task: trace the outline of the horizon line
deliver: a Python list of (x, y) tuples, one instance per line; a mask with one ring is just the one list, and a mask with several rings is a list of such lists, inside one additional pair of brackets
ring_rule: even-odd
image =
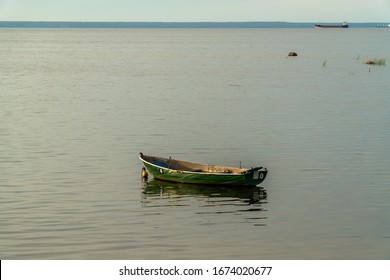
[(326, 23), (337, 23), (342, 22), (357, 23), (389, 23), (384, 21), (295, 21), (275, 20), (271, 20), (261, 21), (257, 20), (239, 21), (210, 21), (212, 20), (204, 21), (103, 21), (93, 20), (89, 21), (77, 20), (0, 20), (0, 22), (54, 22), (52, 23), (59, 22), (65, 22), (88, 23), (315, 23), (319, 22)]
[[(204, 29), (209, 28), (216, 28), (220, 29), (227, 28), (255, 29), (266, 28), (311, 28), (318, 24), (335, 24), (335, 22), (298, 22), (276, 21), (234, 21), (214, 22), (210, 21), (194, 22), (163, 22), (159, 21), (153, 22), (143, 21), (145, 22), (137, 21), (130, 22), (128, 21), (0, 21), (0, 28), (123, 28), (183, 28), (200, 28)], [(354, 23), (348, 23), (350, 28), (364, 28), (389, 27), (387, 22), (356, 22)]]

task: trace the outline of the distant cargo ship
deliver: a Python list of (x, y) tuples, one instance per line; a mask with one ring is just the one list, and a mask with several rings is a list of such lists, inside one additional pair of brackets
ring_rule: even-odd
[(318, 28), (347, 28), (349, 27), (347, 23), (346, 22), (342, 22), (344, 23), (336, 25), (328, 24), (324, 24), (326, 25), (320, 24), (315, 24), (315, 27)]

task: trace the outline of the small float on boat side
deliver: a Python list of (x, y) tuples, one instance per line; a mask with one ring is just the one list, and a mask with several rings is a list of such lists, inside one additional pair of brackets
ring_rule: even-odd
[(248, 169), (244, 168), (212, 165), (207, 164), (190, 162), (176, 159), (152, 156), (148, 156), (141, 153), (140, 154), (139, 158), (143, 163), (148, 172), (156, 179), (173, 182), (193, 184), (212, 185), (223, 185), (246, 186), (254, 186), (263, 182), (267, 175), (268, 170), (263, 167), (257, 167)]

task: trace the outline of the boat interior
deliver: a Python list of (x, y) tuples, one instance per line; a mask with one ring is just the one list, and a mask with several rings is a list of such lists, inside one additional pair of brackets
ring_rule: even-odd
[(177, 170), (193, 172), (219, 173), (241, 174), (247, 171), (247, 169), (241, 168), (221, 166), (205, 164), (190, 162), (168, 158), (156, 157), (152, 156), (148, 156), (141, 154), (141, 158), (150, 163), (156, 165), (166, 168)]

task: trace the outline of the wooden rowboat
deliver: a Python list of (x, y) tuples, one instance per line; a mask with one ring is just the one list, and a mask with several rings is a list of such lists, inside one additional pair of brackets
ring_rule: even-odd
[(161, 180), (174, 182), (195, 184), (216, 185), (256, 186), (257, 185), (264, 181), (268, 171), (263, 167), (257, 167), (248, 169), (242, 168), (222, 166), (213, 165), (184, 161), (175, 159), (152, 156), (148, 156), (141, 153), (140, 154), (139, 158), (143, 163), (148, 172), (155, 178)]

